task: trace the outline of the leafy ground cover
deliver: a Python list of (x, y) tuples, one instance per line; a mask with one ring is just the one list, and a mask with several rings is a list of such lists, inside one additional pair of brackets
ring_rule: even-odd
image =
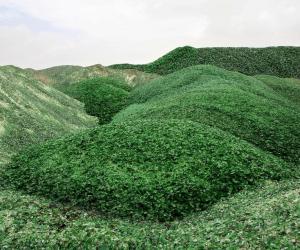
[(114, 122), (142, 119), (175, 119), (190, 120), (226, 131), (257, 146), (258, 147), (296, 165), (300, 163), (300, 111), (299, 107), (256, 78), (210, 66), (200, 65), (202, 66), (194, 66), (154, 80), (145, 85), (138, 87), (131, 92), (129, 99), (132, 104), (127, 108), (116, 115)]
[(165, 75), (193, 65), (206, 64), (217, 66), (229, 70), (240, 72), (249, 75), (265, 74), (278, 76), (281, 77), (289, 77), (300, 78), (300, 47), (279, 47), (257, 48), (200, 48), (198, 49), (188, 46), (177, 48), (151, 63), (143, 65), (120, 64), (109, 66), (114, 69), (135, 69), (155, 74)]
[(259, 180), (268, 179), (278, 180), (294, 176), (294, 169), (284, 162), (227, 133), (194, 122), (173, 120), (164, 121), (145, 120), (102, 126), (96, 129), (48, 142), (40, 146), (30, 147), (14, 157), (11, 165), (5, 170), (4, 179), (13, 187), (61, 201), (68, 201), (89, 209), (93, 208), (109, 216), (140, 218), (163, 221), (181, 218), (195, 211), (203, 210), (221, 198), (237, 192), (249, 185), (256, 184)]
[(101, 78), (97, 78), (86, 80), (81, 81), (76, 83), (67, 84), (63, 84), (57, 87), (60, 90), (66, 94), (84, 103), (86, 112), (90, 115), (97, 117), (99, 121), (99, 124), (104, 124), (110, 122), (113, 116), (127, 105), (127, 99), (129, 92), (132, 88), (123, 80), (112, 78), (103, 77)]
[(35, 144), (51, 138), (97, 125), (96, 124), (96, 119), (87, 115), (84, 111), (83, 104), (54, 89), (47, 86), (39, 81), (34, 80), (31, 74), (26, 71), (16, 67), (10, 66), (0, 67), (0, 164), (8, 162), (12, 154), (30, 144)]
[(94, 212), (81, 210), (65, 204), (55, 203), (40, 197), (27, 195), (20, 192), (5, 190), (0, 190), (0, 249), (90, 249), (94, 248), (105, 249), (247, 249), (300, 249), (300, 199), (300, 184), (298, 179), (278, 182), (268, 182), (253, 190), (246, 190), (216, 204), (211, 209), (191, 215), (182, 220), (164, 223), (148, 222), (137, 222), (124, 219), (116, 219), (106, 218)]
[[(142, 85), (149, 75), (141, 73), (140, 77), (126, 74), (127, 70), (116, 70), (97, 65), (89, 67), (60, 66), (40, 71), (24, 70), (13, 67), (0, 67), (0, 155), (2, 163), (7, 163), (12, 154), (28, 145), (34, 144), (15, 155), (11, 163), (0, 167), (0, 249), (227, 249), (300, 249), (300, 230), (299, 135), (299, 80), (263, 75), (252, 77), (211, 66), (195, 66), (161, 77)], [(260, 49), (197, 49), (185, 47), (174, 51), (150, 65), (134, 66), (145, 71), (165, 74), (198, 63), (214, 64), (248, 74), (269, 74), (299, 77), (299, 48), (292, 47)], [(110, 124), (83, 131), (35, 145), (45, 140), (95, 125), (95, 120), (84, 113), (82, 104), (52, 88), (60, 88), (81, 98), (99, 112), (99, 103), (87, 100), (95, 93), (94, 100), (102, 99), (111, 109), (116, 103), (103, 97), (117, 91), (126, 92), (127, 108), (117, 114)], [(130, 89), (123, 81), (130, 85), (140, 85), (127, 95)], [(116, 113), (111, 111), (108, 121)], [(102, 78), (113, 75), (114, 79)], [(92, 78), (101, 76), (101, 80)]]
[(281, 78), (273, 76), (267, 75), (259, 75), (254, 77), (263, 82), (277, 93), (282, 96), (296, 103), (299, 108), (300, 102), (300, 81), (299, 79), (287, 78)]

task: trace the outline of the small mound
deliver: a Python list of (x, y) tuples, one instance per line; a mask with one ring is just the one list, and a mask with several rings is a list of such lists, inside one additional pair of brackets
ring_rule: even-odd
[(261, 148), (293, 164), (300, 164), (300, 109), (295, 104), (266, 85), (261, 81), (253, 77), (246, 76), (242, 74), (221, 69), (213, 66), (202, 65), (190, 67), (158, 79), (154, 80), (147, 84), (139, 87), (132, 91), (129, 98), (131, 105), (119, 113), (114, 118), (115, 122), (135, 120), (138, 119), (175, 119), (190, 120), (224, 130)]
[(254, 184), (263, 179), (280, 179), (294, 175), (291, 167), (282, 161), (225, 132), (192, 122), (175, 120), (164, 121), (144, 120), (124, 123), (105, 125), (98, 128), (60, 139), (49, 141), (43, 145), (31, 147), (17, 155), (5, 172), (5, 178), (16, 188), (62, 201), (67, 201), (83, 207), (96, 209), (105, 215), (121, 217), (142, 218), (164, 221), (182, 217), (194, 211), (204, 209), (224, 196), (237, 192), (248, 185)]
[(112, 78), (95, 78), (93, 79), (85, 80), (77, 83), (66, 85), (62, 85), (59, 89), (66, 94), (84, 103), (86, 112), (90, 115), (98, 117), (100, 124), (104, 124), (110, 122), (113, 116), (122, 109), (126, 106), (126, 101), (131, 87), (121, 80)]

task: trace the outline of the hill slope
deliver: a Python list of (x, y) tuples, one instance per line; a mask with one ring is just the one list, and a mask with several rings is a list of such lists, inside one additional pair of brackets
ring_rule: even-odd
[(150, 74), (146, 73), (133, 69), (127, 69), (121, 70), (109, 68), (101, 65), (95, 65), (86, 67), (66, 65), (64, 66), (58, 66), (41, 70), (26, 69), (31, 72), (32, 72), (35, 78), (49, 85), (57, 86), (74, 83), (80, 81), (98, 77), (113, 77), (122, 79), (126, 81), (130, 86), (134, 86), (152, 79), (158, 77), (154, 74)]
[(262, 82), (253, 77), (246, 76), (242, 74), (225, 70), (212, 66), (193, 66), (158, 79), (154, 80), (147, 84), (137, 88), (132, 92), (130, 97), (131, 103), (135, 103), (117, 115), (114, 120), (116, 122), (141, 119), (174, 119), (191, 120), (203, 124), (219, 128), (247, 141), (285, 160), (296, 164), (300, 164), (300, 107), (279, 94)]
[(299, 106), (300, 104), (300, 79), (286, 78), (280, 78), (275, 76), (263, 75), (259, 75), (254, 77), (256, 77), (256, 78), (264, 83), (271, 88), (277, 93), (282, 96), (290, 100)]
[(150, 73), (154, 73), (162, 75), (168, 74), (193, 65), (206, 64), (217, 66), (229, 70), (240, 72), (249, 75), (265, 74), (278, 76), (281, 77), (289, 77), (300, 78), (300, 47), (279, 47), (257, 48), (201, 48), (197, 49), (192, 47), (187, 46), (185, 47), (180, 47), (172, 51), (153, 62), (148, 64), (142, 65), (121, 64), (109, 66), (114, 69), (136, 69)]
[(96, 123), (95, 118), (89, 116), (84, 112), (83, 105), (79, 102), (48, 86), (34, 79), (32, 75), (26, 71), (12, 66), (0, 67), (0, 163), (7, 162), (12, 154), (27, 145), (41, 142), (49, 138), (51, 138), (84, 128), (93, 126)]
[(34, 146), (22, 152), (12, 160), (12, 164), (5, 170), (4, 179), (16, 188), (24, 190), (29, 193), (35, 193), (58, 200), (71, 202), (89, 209), (94, 208), (105, 215), (121, 217), (144, 218), (163, 221), (185, 216), (195, 211), (203, 210), (221, 198), (237, 192), (249, 185), (257, 184), (259, 180), (268, 179), (279, 180), (283, 178), (294, 176), (293, 168), (282, 161), (227, 133), (194, 122), (173, 120), (163, 121), (148, 120), (140, 121), (136, 120), (132, 122), (108, 125), (49, 142), (38, 147)]

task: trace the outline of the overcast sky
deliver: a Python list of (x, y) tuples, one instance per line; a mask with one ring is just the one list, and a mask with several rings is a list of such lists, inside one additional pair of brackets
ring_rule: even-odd
[(159, 57), (165, 53), (179, 46), (189, 45), (197, 47), (228, 46), (247, 46), (256, 47), (282, 45), (300, 46), (300, 0), (0, 0), (0, 65), (12, 64), (23, 67), (43, 68), (61, 64), (84, 65), (100, 64), (107, 65), (117, 63), (147, 63)]

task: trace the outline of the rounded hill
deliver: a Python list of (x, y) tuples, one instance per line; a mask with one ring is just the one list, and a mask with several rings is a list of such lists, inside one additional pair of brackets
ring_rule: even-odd
[(175, 119), (190, 120), (226, 131), (259, 147), (291, 163), (300, 164), (300, 108), (292, 102), (256, 78), (210, 66), (203, 65), (190, 67), (158, 79), (154, 80), (147, 84), (139, 87), (132, 91), (129, 99), (132, 104), (114, 117), (114, 122), (126, 121), (140, 119)]
[(122, 80), (114, 78), (103, 77), (101, 78), (95, 78), (86, 80), (71, 84), (65, 85), (61, 85), (59, 89), (68, 95), (76, 99), (85, 104), (85, 109), (88, 114), (94, 116), (98, 118), (100, 124), (104, 124), (110, 122), (112, 118), (115, 114), (126, 106), (128, 94), (131, 89), (131, 87)]
[(294, 175), (291, 167), (283, 161), (264, 152), (248, 143), (222, 131), (190, 121), (170, 120), (166, 121), (152, 120), (130, 122), (106, 125), (74, 135), (59, 139), (50, 141), (42, 145), (30, 147), (19, 154), (5, 171), (5, 177), (14, 188), (22, 189), (30, 193), (35, 193), (61, 201), (67, 201), (86, 208), (93, 208), (108, 216), (143, 218), (164, 221), (182, 217), (192, 212), (206, 208), (223, 197), (241, 190), (248, 185), (252, 185), (263, 179), (273, 179), (277, 180)]

